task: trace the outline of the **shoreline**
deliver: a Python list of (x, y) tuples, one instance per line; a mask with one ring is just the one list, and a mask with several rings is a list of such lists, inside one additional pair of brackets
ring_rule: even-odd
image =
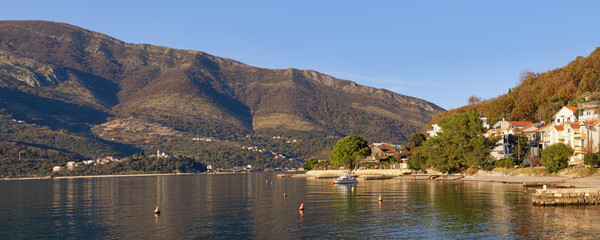
[[(378, 169), (375, 174), (372, 170), (368, 172), (361, 172), (361, 170), (354, 171), (353, 175), (359, 178), (373, 175), (392, 176), (392, 179), (419, 180), (444, 181), (487, 182), (494, 182), (506, 184), (521, 184), (526, 187), (540, 188), (544, 185), (560, 188), (600, 188), (600, 176), (589, 176), (585, 177), (563, 176), (556, 175), (548, 176), (531, 176), (521, 175), (515, 176), (489, 173), (485, 172), (481, 172), (474, 175), (454, 174), (427, 173), (399, 175), (393, 174), (398, 170), (390, 169)], [(334, 178), (340, 175), (343, 170), (311, 170), (306, 173), (304, 177), (325, 178)], [(369, 181), (369, 178), (362, 178)]]
[[(390, 169), (381, 169), (374, 171), (372, 170), (360, 172), (360, 169), (353, 175), (365, 181), (373, 181), (389, 179), (444, 181), (486, 182), (494, 182), (508, 184), (522, 184), (528, 187), (540, 187), (544, 184), (558, 188), (600, 188), (600, 176), (577, 177), (557, 176), (515, 176), (480, 173), (472, 176), (459, 174), (436, 174), (434, 173), (397, 175), (398, 170)], [(219, 175), (224, 173), (150, 173), (148, 174), (133, 174), (111, 175), (62, 176), (54, 177), (47, 176), (41, 177), (5, 178), (0, 178), (0, 182), (5, 181), (42, 180), (63, 179), (94, 178), (127, 177), (142, 177), (165, 176), (181, 176), (202, 175), (206, 174), (213, 175)], [(344, 171), (336, 170), (312, 170), (304, 173), (286, 174), (277, 174), (280, 175), (287, 175), (279, 178), (284, 178), (291, 177), (296, 178), (300, 177), (321, 179), (326, 178), (336, 178)]]
[(175, 176), (184, 175), (182, 176), (189, 175), (199, 175), (203, 173), (178, 173), (180, 174), (174, 173), (151, 173), (149, 174), (131, 174), (115, 175), (91, 175), (69, 176), (62, 176), (52, 177), (48, 176), (42, 177), (34, 177), (12, 178), (1, 178), (0, 181), (11, 181), (34, 180), (43, 180), (64, 179), (88, 178), (96, 178), (119, 177), (139, 177), (162, 176)]

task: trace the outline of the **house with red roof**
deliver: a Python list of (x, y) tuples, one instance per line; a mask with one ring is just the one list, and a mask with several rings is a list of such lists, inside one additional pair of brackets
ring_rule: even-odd
[(506, 130), (513, 129), (520, 130), (526, 127), (530, 127), (534, 126), (531, 122), (527, 121), (507, 121), (503, 119), (502, 121), (499, 121), (495, 124), (494, 124), (492, 128), (495, 129)]
[(557, 124), (561, 124), (572, 123), (577, 122), (577, 119), (576, 114), (578, 107), (564, 106), (554, 115), (554, 123)]

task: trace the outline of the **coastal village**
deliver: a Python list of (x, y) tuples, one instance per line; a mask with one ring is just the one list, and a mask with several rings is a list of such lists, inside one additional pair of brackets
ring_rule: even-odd
[[(488, 119), (484, 116), (480, 117), (485, 132), (484, 136), (489, 139), (499, 139), (490, 155), (498, 160), (513, 156), (512, 151), (514, 147), (509, 140), (510, 135), (522, 134), (526, 136), (528, 140), (529, 153), (522, 155), (531, 156), (539, 156), (542, 149), (556, 143), (563, 143), (569, 146), (574, 150), (574, 154), (569, 160), (569, 165), (583, 165), (585, 153), (598, 153), (600, 149), (600, 101), (581, 103), (576, 107), (564, 106), (555, 114), (551, 123), (522, 121), (511, 121), (503, 120), (496, 122), (492, 127), (488, 123)], [(407, 146), (383, 142), (370, 144), (371, 154), (361, 162), (374, 168), (408, 169), (406, 154), (402, 154), (406, 151)], [(63, 166), (54, 166), (52, 171), (57, 172), (74, 169), (80, 166), (89, 164), (100, 165), (123, 160), (112, 156), (78, 162), (72, 161)], [(253, 146), (242, 146), (243, 149), (272, 155), (276, 159), (285, 159), (291, 161), (303, 162), (307, 160), (290, 157), (277, 152)], [(255, 171), (259, 170), (249, 165), (226, 169), (208, 164), (208, 172), (228, 172)], [(427, 132), (428, 137), (437, 136), (442, 130), (437, 124), (433, 124)], [(165, 152), (158, 150), (156, 154), (149, 155), (150, 157), (163, 158), (173, 157)], [(528, 166), (536, 166), (541, 163), (525, 159), (524, 163)], [(267, 171), (284, 171), (297, 169), (263, 169)], [(194, 138), (193, 141), (212, 141), (212, 139), (206, 139)], [(296, 143), (296, 139), (285, 141), (288, 143)], [(281, 138), (281, 136), (275, 136), (272, 138)]]
[[(529, 156), (538, 156), (542, 149), (551, 145), (558, 143), (563, 143), (571, 147), (575, 151), (569, 160), (569, 165), (584, 165), (584, 155), (587, 153), (598, 153), (600, 145), (600, 101), (594, 101), (580, 104), (576, 107), (568, 106), (564, 106), (554, 115), (552, 123), (548, 123), (540, 122), (535, 124), (528, 121), (509, 121), (503, 120), (499, 121), (490, 127), (487, 122), (487, 118), (480, 116), (483, 126), (486, 130), (484, 136), (489, 139), (500, 138), (491, 153), (491, 156), (498, 160), (508, 157), (512, 157), (511, 150), (517, 146), (512, 146), (508, 140), (510, 135), (523, 134), (527, 137), (530, 151)], [(429, 137), (435, 136), (443, 130), (435, 123), (428, 132)], [(535, 165), (536, 163), (527, 162), (530, 165)]]

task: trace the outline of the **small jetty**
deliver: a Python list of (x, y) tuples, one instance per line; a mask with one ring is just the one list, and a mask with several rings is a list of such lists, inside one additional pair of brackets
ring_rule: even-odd
[(553, 189), (537, 189), (532, 198), (533, 205), (538, 206), (548, 206), (571, 205), (600, 205), (600, 188), (555, 188)]
[(365, 180), (381, 180), (393, 178), (395, 176), (383, 175), (364, 175), (359, 177)]

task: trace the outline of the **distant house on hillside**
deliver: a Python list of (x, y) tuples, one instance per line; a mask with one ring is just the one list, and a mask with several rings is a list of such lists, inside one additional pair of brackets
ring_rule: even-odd
[(427, 134), (430, 136), (428, 137), (433, 137), (437, 136), (438, 133), (442, 131), (438, 124), (433, 124), (431, 127), (431, 129), (427, 131)]
[(486, 117), (483, 115), (482, 115), (479, 117), (482, 122), (482, 125), (484, 129), (489, 129), (490, 127), (488, 123), (488, 121), (487, 117)]

